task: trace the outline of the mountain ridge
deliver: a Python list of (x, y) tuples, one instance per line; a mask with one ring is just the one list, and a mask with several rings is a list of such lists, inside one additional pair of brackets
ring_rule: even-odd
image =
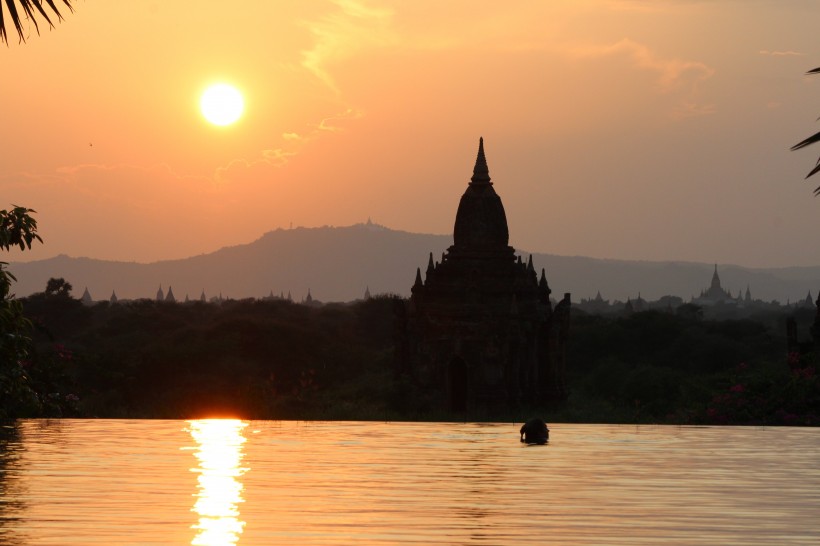
[[(367, 289), (371, 294), (390, 293), (408, 297), (418, 267), (424, 274), (431, 252), (436, 262), (452, 243), (452, 235), (419, 234), (392, 229), (369, 222), (350, 226), (280, 229), (269, 231), (250, 243), (224, 247), (212, 252), (184, 258), (146, 263), (103, 260), (85, 257), (71, 257), (63, 254), (43, 260), (9, 263), (9, 270), (19, 279), (12, 288), (19, 297), (42, 291), (50, 277), (62, 277), (72, 284), (77, 296), (87, 287), (94, 300), (107, 300), (114, 291), (119, 299), (154, 298), (158, 289), (172, 287), (177, 300), (198, 299), (203, 290), (208, 298), (220, 295), (234, 299), (290, 294), (295, 302), (304, 299), (309, 291), (314, 299), (322, 301), (350, 301), (362, 297)], [(651, 300), (667, 295), (679, 296), (687, 301), (709, 286), (715, 265), (696, 262), (606, 259), (581, 256), (566, 256), (515, 249), (525, 261), (531, 254), (537, 271), (544, 268), (555, 297), (569, 291), (574, 301), (595, 296), (599, 291), (604, 299), (624, 301), (639, 296)], [(784, 303), (802, 300), (820, 290), (820, 267), (755, 268), (717, 264), (722, 286), (734, 295), (749, 288), (753, 298)]]

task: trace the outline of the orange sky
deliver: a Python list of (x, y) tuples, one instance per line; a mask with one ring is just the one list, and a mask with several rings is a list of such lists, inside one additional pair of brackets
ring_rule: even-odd
[[(820, 79), (802, 75), (820, 64), (816, 25), (820, 17), (820, 3), (807, 1), (565, 1), (253, 2), (245, 10), (217, 1), (79, 2), (63, 22), (24, 43), (0, 48), (3, 145), (0, 149), (0, 209), (15, 203), (36, 209), (45, 244), (30, 253), (13, 252), (2, 259), (13, 261), (67, 255), (143, 262), (184, 257), (254, 240), (268, 230), (290, 226), (350, 225), (370, 219), (391, 228), (424, 233), (451, 233), (458, 199), (469, 181), (479, 136), (484, 136), (490, 173), (507, 210), (512, 244), (522, 250), (609, 258), (702, 261), (757, 266), (820, 265), (820, 245), (816, 244), (820, 206), (804, 176), (815, 164), (820, 148), (790, 153), (788, 147), (818, 130)], [(220, 80), (235, 84), (245, 95), (246, 111), (239, 123), (222, 129), (208, 124), (198, 110), (199, 95), (208, 83)]]

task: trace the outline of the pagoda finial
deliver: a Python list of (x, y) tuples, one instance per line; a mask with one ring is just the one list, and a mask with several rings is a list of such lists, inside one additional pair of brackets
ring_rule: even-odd
[(720, 281), (718, 273), (717, 264), (715, 264), (715, 266), (711, 284), (712, 287), (720, 288)]
[(417, 270), (414, 284), (411, 289), (413, 291), (417, 290), (422, 289), (424, 285), (423, 284), (420, 268), (417, 267)]
[(471, 179), (471, 184), (476, 185), (492, 185), (483, 146), (483, 137), (480, 137), (479, 146), (477, 157), (472, 178)]
[(542, 268), (541, 274), (539, 282), (539, 288), (547, 294), (547, 296), (551, 293), (551, 289), (549, 287), (545, 274), (545, 270), (546, 269)]

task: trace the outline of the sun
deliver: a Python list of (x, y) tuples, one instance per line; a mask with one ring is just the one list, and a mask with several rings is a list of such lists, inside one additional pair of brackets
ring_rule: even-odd
[(200, 99), (200, 110), (207, 121), (218, 126), (227, 126), (237, 121), (242, 115), (244, 108), (244, 101), (242, 95), (238, 89), (228, 84), (220, 83), (212, 85), (205, 89)]

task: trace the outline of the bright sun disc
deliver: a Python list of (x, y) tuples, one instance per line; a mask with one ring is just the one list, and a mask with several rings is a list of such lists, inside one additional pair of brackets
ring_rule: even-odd
[(210, 123), (220, 126), (228, 125), (238, 120), (242, 113), (244, 108), (244, 101), (242, 95), (235, 87), (225, 84), (216, 84), (207, 88), (202, 95), (200, 101), (200, 108), (203, 115)]

